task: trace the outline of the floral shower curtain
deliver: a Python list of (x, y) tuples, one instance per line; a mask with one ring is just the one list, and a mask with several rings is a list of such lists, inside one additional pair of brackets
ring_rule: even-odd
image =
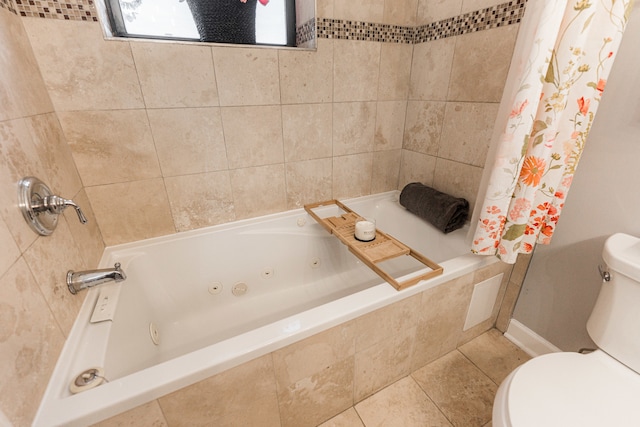
[(511, 101), (511, 110), (500, 138), (472, 245), (472, 252), (479, 254), (495, 255), (507, 263), (514, 263), (518, 253), (530, 253), (536, 243), (549, 243), (555, 229), (598, 106), (634, 0), (534, 0), (528, 2), (526, 13), (531, 13), (537, 21), (533, 31), (529, 36), (529, 47), (522, 58), (521, 76)]

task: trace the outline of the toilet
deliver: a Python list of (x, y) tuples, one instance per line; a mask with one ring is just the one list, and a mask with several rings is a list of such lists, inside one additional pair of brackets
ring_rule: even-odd
[(618, 233), (608, 238), (604, 245), (603, 257), (608, 270), (604, 272), (601, 290), (587, 325), (587, 331), (599, 349), (586, 354), (566, 352), (546, 354), (532, 359), (514, 370), (500, 385), (494, 401), (492, 427), (561, 427), (583, 426), (613, 427), (640, 426), (640, 238)]

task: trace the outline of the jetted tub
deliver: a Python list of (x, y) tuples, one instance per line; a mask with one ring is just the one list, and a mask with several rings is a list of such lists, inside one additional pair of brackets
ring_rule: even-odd
[[(472, 255), (466, 242), (467, 227), (445, 235), (407, 211), (397, 203), (399, 192), (395, 191), (343, 201), (361, 216), (376, 218), (377, 227), (445, 267), (443, 275), (419, 283), (402, 291), (397, 291), (364, 265), (302, 209), (111, 247), (105, 250), (99, 267), (106, 268), (119, 261), (128, 278), (123, 282), (103, 285), (90, 289), (61, 354), (34, 421), (35, 426), (83, 425), (100, 421), (287, 345), (495, 262), (495, 258)], [(85, 369), (102, 368), (106, 382), (73, 395), (68, 387)], [(425, 272), (425, 267), (409, 257), (388, 261), (384, 268), (398, 279)], [(322, 217), (339, 215), (338, 207), (332, 206), (313, 209)], [(94, 311), (112, 320), (89, 322)]]

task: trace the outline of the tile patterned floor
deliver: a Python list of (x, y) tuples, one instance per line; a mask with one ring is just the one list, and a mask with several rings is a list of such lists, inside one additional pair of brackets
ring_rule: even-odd
[(376, 426), (393, 427), (444, 426), (467, 427), (484, 427), (491, 426), (491, 413), (493, 400), (499, 384), (512, 370), (529, 359), (529, 356), (502, 336), (500, 332), (494, 329), (486, 333), (383, 389), (318, 427), (372, 427)]

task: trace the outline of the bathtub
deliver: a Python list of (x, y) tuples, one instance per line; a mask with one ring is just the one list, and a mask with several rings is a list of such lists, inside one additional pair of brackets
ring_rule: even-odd
[[(60, 356), (34, 421), (35, 426), (63, 425), (68, 426), (95, 423), (347, 321), (493, 263), (496, 258), (471, 255), (467, 241), (467, 227), (445, 235), (398, 205), (398, 191), (342, 201), (362, 216), (375, 218), (379, 228), (441, 265), (445, 273), (398, 292), (369, 269), (301, 209), (105, 248), (100, 268), (112, 267), (118, 261), (128, 276), (124, 282), (103, 285), (90, 289)], [(101, 368), (108, 381), (74, 395), (69, 390), (69, 385), (79, 374), (89, 368)], [(400, 257), (384, 267), (397, 278), (405, 278), (425, 272), (423, 264), (414, 265), (411, 257)], [(322, 217), (339, 215), (336, 206), (313, 209)], [(90, 322), (95, 313), (97, 322)]]

